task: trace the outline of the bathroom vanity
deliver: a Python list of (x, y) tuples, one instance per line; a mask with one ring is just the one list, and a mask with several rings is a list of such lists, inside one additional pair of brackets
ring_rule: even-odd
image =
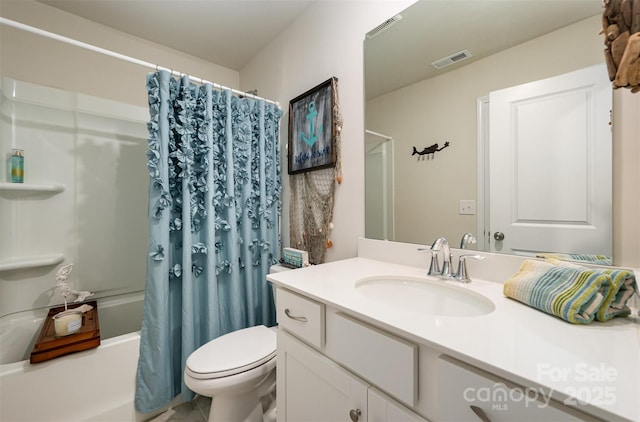
[(485, 260), (469, 266), (472, 282), (467, 284), (425, 276), (429, 256), (416, 252), (416, 245), (360, 239), (356, 258), (267, 276), (275, 288), (278, 324), (278, 419), (284, 421), (324, 420), (385, 421), (615, 420), (640, 421), (640, 319), (636, 316), (582, 326), (573, 325), (504, 297), (501, 283), (518, 268), (521, 259), (488, 254)]

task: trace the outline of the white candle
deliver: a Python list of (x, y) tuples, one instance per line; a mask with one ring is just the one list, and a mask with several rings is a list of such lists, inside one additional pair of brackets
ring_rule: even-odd
[(62, 313), (54, 316), (54, 328), (56, 336), (60, 337), (72, 334), (80, 330), (82, 323), (82, 313)]

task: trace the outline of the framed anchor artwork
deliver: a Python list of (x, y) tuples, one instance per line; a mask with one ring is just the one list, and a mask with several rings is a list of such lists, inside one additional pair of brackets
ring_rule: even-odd
[(288, 168), (288, 173), (293, 174), (335, 166), (337, 154), (335, 142), (336, 130), (333, 120), (334, 100), (333, 91), (338, 78), (332, 77), (290, 101), (289, 108)]

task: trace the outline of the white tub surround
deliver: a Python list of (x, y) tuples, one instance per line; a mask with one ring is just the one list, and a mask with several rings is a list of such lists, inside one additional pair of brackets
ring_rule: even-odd
[[(135, 381), (139, 350), (143, 302), (143, 292), (98, 299), (98, 310), (101, 327), (101, 344), (96, 348), (59, 357), (46, 362), (30, 364), (29, 356), (48, 310), (46, 309), (27, 311), (0, 317), (0, 421), (99, 421), (140, 421), (149, 419), (155, 414), (139, 414), (134, 409)], [(38, 406), (29, 405), (37, 397)]]
[[(149, 420), (167, 408), (145, 415), (134, 410), (134, 401), (136, 372), (139, 354), (140, 332), (132, 332), (103, 341), (97, 348), (60, 357), (50, 361), (33, 365), (27, 360), (8, 364), (0, 365), (0, 421), (51, 422), (63, 421), (68, 422), (93, 421), (117, 422), (140, 422)], [(178, 397), (166, 408), (178, 405), (183, 401)]]
[(142, 415), (135, 412), (133, 405), (133, 399), (140, 335), (135, 332), (104, 341), (98, 348), (65, 356), (43, 363), (31, 365), (28, 360), (0, 366), (3, 370), (0, 374), (0, 421), (140, 421), (145, 420), (154, 415)]
[[(445, 317), (394, 306), (365, 297), (354, 287), (358, 280), (379, 275), (426, 278), (429, 255), (416, 252), (417, 245), (360, 239), (357, 258), (267, 276), (277, 289), (278, 317), (280, 323), (278, 372), (279, 410), (287, 419), (287, 394), (296, 394), (286, 384), (296, 381), (286, 354), (293, 354), (301, 362), (325, 359), (339, 362), (358, 376), (351, 379), (369, 386), (369, 417), (373, 415), (372, 398), (381, 395), (391, 399), (386, 402), (387, 415), (393, 414), (392, 409), (414, 412), (409, 420), (420, 420), (420, 416), (436, 421), (452, 417), (448, 409), (457, 393), (447, 397), (445, 391), (456, 391), (449, 381), (455, 380), (467, 387), (474, 385), (477, 369), (496, 391), (496, 382), (514, 385), (522, 391), (536, 394), (543, 405), (535, 411), (558, 411), (564, 420), (576, 409), (584, 413), (576, 414), (579, 421), (589, 416), (609, 420), (640, 421), (640, 319), (635, 308), (633, 316), (585, 325), (574, 325), (504, 297), (501, 283), (517, 270), (522, 258), (491, 254), (482, 262), (467, 262), (472, 282), (464, 285), (452, 279), (439, 282), (477, 293), (495, 303), (495, 310), (485, 315), (469, 317)], [(397, 372), (395, 363), (377, 365), (384, 371), (373, 373), (346, 358), (340, 348), (340, 337), (346, 328), (351, 334), (350, 344), (356, 347), (371, 336), (358, 332), (380, 333), (415, 359), (417, 378), (403, 387), (409, 388), (408, 392), (386, 383), (385, 376)], [(317, 316), (317, 321), (310, 317), (312, 324), (283, 323), (286, 318), (282, 312), (285, 306)], [(463, 408), (467, 411), (473, 397), (466, 395)], [(375, 353), (375, 346), (370, 346), (360, 357)], [(557, 418), (559, 414), (547, 413), (537, 418)], [(460, 252), (454, 249), (454, 265)], [(490, 409), (496, 413), (510, 409)], [(514, 409), (519, 403), (511, 403), (508, 407)], [(293, 306), (287, 295), (294, 297)], [(366, 416), (366, 409), (357, 409)]]
[(8, 183), (5, 173), (0, 174), (0, 318), (13, 318), (24, 312), (58, 306), (63, 298), (54, 291), (56, 271), (62, 265), (74, 263), (74, 270), (67, 280), (72, 289), (97, 293), (91, 300), (143, 290), (145, 277), (146, 215), (148, 182), (144, 156), (147, 146), (148, 108), (26, 82), (0, 76), (0, 133), (0, 153), (5, 158), (13, 148), (24, 149), (25, 183)]

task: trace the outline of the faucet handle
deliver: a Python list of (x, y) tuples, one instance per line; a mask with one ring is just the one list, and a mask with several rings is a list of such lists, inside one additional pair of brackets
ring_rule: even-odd
[(472, 233), (468, 232), (462, 236), (460, 244), (460, 249), (467, 249), (468, 245), (477, 243), (477, 239), (474, 237)]
[(431, 252), (431, 260), (429, 268), (427, 275), (441, 275), (442, 271), (441, 271), (437, 253), (438, 251), (430, 247), (426, 247), (422, 248), (418, 248), (418, 251), (422, 251), (420, 252), (426, 251)]
[(483, 260), (487, 257), (475, 254), (464, 254), (459, 257), (458, 266), (457, 271), (454, 276), (456, 280), (466, 283), (470, 282), (472, 280), (469, 278), (468, 271), (466, 265), (466, 259), (470, 258), (477, 260)]

